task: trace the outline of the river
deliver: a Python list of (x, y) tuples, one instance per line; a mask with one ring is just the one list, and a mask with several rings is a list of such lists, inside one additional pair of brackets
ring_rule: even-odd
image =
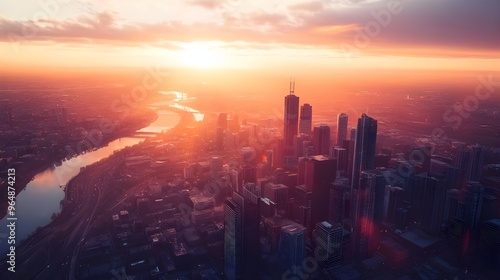
[[(176, 125), (180, 119), (180, 115), (168, 109), (170, 107), (187, 111), (192, 113), (197, 120), (203, 120), (203, 114), (191, 108), (178, 104), (188, 99), (185, 93), (177, 92), (159, 92), (165, 95), (176, 95), (174, 99), (155, 102), (149, 106), (156, 111), (158, 118), (151, 124), (137, 131), (135, 137), (125, 137), (114, 140), (107, 145), (90, 152), (84, 153), (63, 162), (59, 165), (54, 165), (44, 171), (37, 174), (16, 197), (16, 244), (25, 239), (31, 234), (35, 232), (38, 227), (43, 227), (51, 222), (51, 217), (61, 211), (61, 202), (65, 197), (64, 187), (68, 182), (80, 172), (80, 168), (91, 164), (107, 157), (116, 151), (118, 151), (128, 146), (132, 146), (141, 142), (145, 139), (142, 135), (149, 133), (157, 133), (168, 130)], [(0, 222), (0, 253), (7, 252), (10, 245), (7, 242), (7, 226), (7, 214)]]

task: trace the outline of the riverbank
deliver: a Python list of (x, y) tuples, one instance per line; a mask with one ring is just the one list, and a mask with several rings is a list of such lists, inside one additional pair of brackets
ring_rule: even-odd
[[(24, 163), (18, 167), (16, 167), (16, 180), (15, 184), (16, 196), (34, 179), (36, 175), (44, 171), (53, 167), (58, 163), (68, 159), (69, 156), (79, 156), (77, 155), (68, 155), (68, 151), (64, 149), (55, 155), (45, 157), (44, 159)], [(91, 147), (84, 147), (88, 149), (81, 150), (81, 153), (85, 153), (106, 146), (113, 141), (128, 136), (138, 130), (148, 126), (158, 119), (158, 114), (152, 109), (143, 107), (133, 115), (133, 119), (125, 119), (123, 128), (108, 134), (103, 135), (103, 139), (99, 146)], [(3, 220), (7, 212), (8, 203), (7, 198), (7, 184), (0, 186), (0, 216)], [(68, 145), (71, 146), (75, 143), (65, 143), (64, 146)]]
[[(105, 158), (88, 165), (75, 176), (67, 182), (66, 188), (68, 196), (59, 215), (47, 225), (39, 228), (16, 249), (19, 255), (18, 263), (23, 276), (28, 278), (36, 276), (42, 270), (46, 272), (44, 268), (48, 268), (48, 264), (63, 262), (68, 260), (65, 256), (77, 256), (80, 247), (87, 233), (92, 231), (96, 224), (102, 224), (103, 207), (112, 204), (112, 200), (118, 198), (113, 192), (117, 190), (109, 187), (118, 185), (112, 183), (116, 178), (117, 172), (124, 163), (127, 156), (131, 151), (130, 149), (122, 149)], [(180, 118), (178, 124), (157, 136), (162, 138), (179, 133), (185, 133), (186, 129), (195, 125), (196, 121), (192, 113), (175, 109), (173, 111), (179, 114)], [(57, 272), (63, 275), (68, 275), (68, 266), (64, 266), (64, 271)], [(24, 268), (30, 268), (28, 272)]]

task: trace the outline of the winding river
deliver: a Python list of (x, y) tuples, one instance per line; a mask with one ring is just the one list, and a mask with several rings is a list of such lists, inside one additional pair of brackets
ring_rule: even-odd
[[(54, 165), (46, 170), (35, 175), (32, 181), (27, 184), (23, 191), (18, 194), (16, 198), (16, 242), (17, 244), (34, 232), (39, 227), (43, 227), (51, 222), (51, 217), (61, 211), (61, 202), (65, 197), (64, 187), (68, 182), (80, 172), (80, 168), (91, 164), (107, 157), (115, 152), (120, 150), (128, 146), (132, 146), (141, 142), (145, 139), (143, 135), (149, 133), (157, 133), (168, 130), (176, 125), (180, 121), (180, 116), (168, 107), (184, 110), (193, 114), (197, 120), (203, 119), (203, 114), (193, 109), (178, 103), (188, 99), (185, 93), (177, 92), (159, 92), (165, 95), (175, 95), (175, 98), (157, 102), (150, 105), (152, 109), (156, 110), (158, 117), (153, 123), (137, 131), (135, 137), (125, 137), (114, 140), (107, 145), (96, 150), (79, 155), (63, 162), (59, 165)], [(10, 245), (7, 242), (5, 233), (0, 239), (0, 252), (7, 252)], [(6, 232), (7, 215), (0, 222), (1, 233)]]

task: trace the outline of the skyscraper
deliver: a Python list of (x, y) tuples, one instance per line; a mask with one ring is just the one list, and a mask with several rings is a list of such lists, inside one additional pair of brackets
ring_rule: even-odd
[(337, 117), (337, 140), (336, 145), (338, 146), (342, 146), (343, 144), (343, 140), (345, 140), (347, 139), (348, 119), (348, 115), (344, 113), (340, 113)]
[(251, 202), (235, 192), (232, 198), (227, 198), (224, 204), (224, 220), (225, 224), (224, 233), (224, 270), (226, 278), (231, 280), (240, 279), (246, 279), (251, 280), (256, 279), (260, 279), (259, 270), (260, 255), (259, 232), (260, 215), (258, 205)]
[(295, 224), (286, 225), (281, 228), (281, 231), (278, 249), (278, 257), (281, 264), (287, 268), (291, 268), (295, 266), (299, 266), (304, 260), (306, 256), (306, 231), (305, 227), (294, 223)]
[(295, 207), (293, 216), (294, 220), (302, 225), (308, 229), (311, 225), (311, 214), (312, 196), (312, 192), (304, 185), (299, 185), (295, 187)]
[(470, 148), (470, 156), (468, 165), (467, 170), (467, 182), (472, 181), (479, 182), (481, 177), (481, 173), (483, 165), (484, 158), (484, 154), (482, 146), (478, 144), (474, 145)]
[(370, 117), (365, 114), (362, 114), (361, 118), (358, 119), (358, 123), (356, 133), (355, 152), (354, 156), (353, 173), (352, 181), (351, 183), (354, 189), (358, 188), (359, 184), (359, 180), (361, 171), (366, 170), (375, 169), (375, 152), (377, 132), (377, 120)]
[(439, 235), (441, 229), (441, 225), (444, 213), (446, 197), (446, 183), (443, 176), (436, 174), (427, 174), (424, 187), (422, 191), (422, 195), (418, 195), (421, 199), (417, 202), (423, 205), (420, 207), (421, 213), (421, 229), (433, 235)]
[(314, 241), (316, 244), (314, 252), (314, 256), (321, 266), (328, 268), (335, 266), (340, 264), (342, 255), (343, 229), (341, 225), (337, 224), (333, 225), (325, 221), (316, 224), (314, 235)]
[(352, 203), (351, 212), (353, 231), (353, 249), (352, 254), (362, 259), (368, 256), (372, 248), (375, 230), (374, 225), (375, 201), (375, 193), (377, 182), (377, 174), (370, 171), (362, 171), (358, 188), (353, 189), (351, 194), (352, 196)]
[(348, 184), (348, 178), (337, 178), (334, 183), (333, 182), (330, 189), (329, 206), (329, 217), (328, 221), (336, 223), (341, 222), (349, 216), (350, 210), (350, 187)]
[(395, 220), (396, 210), (403, 206), (403, 194), (404, 190), (399, 187), (394, 187), (390, 185), (386, 185), (385, 189), (383, 209), (384, 221), (387, 223), (394, 223)]
[(478, 227), (479, 222), (481, 214), (484, 192), (484, 187), (477, 182), (472, 182), (468, 183), (465, 189), (465, 207), (466, 205), (465, 214), (465, 222), (467, 226), (471, 231), (475, 231)]
[(309, 136), (310, 136), (312, 128), (312, 107), (310, 104), (306, 103), (300, 107), (300, 116), (299, 129), (299, 133), (305, 134)]
[(314, 127), (313, 141), (314, 153), (316, 155), (325, 155), (325, 156), (329, 155), (330, 147), (330, 127), (327, 125), (322, 124), (318, 127)]
[(478, 255), (486, 266), (498, 270), (500, 263), (500, 219), (492, 219), (483, 223), (481, 226), (479, 249)]
[(351, 128), (350, 133), (350, 139), (348, 140), (355, 141), (356, 139), (356, 128)]
[(300, 157), (304, 156), (304, 143), (306, 142), (310, 142), (310, 136), (302, 133), (294, 137), (293, 144), (294, 142), (294, 156), (296, 157)]
[(280, 184), (269, 183), (264, 186), (263, 193), (263, 197), (265, 197), (276, 203), (278, 210), (285, 210), (286, 208), (287, 203), (288, 199), (288, 188), (286, 185)]
[(295, 84), (291, 82), (290, 87), (290, 93), (285, 98), (284, 107), (284, 135), (283, 133), (284, 141), (284, 147), (285, 155), (293, 155), (293, 139), (296, 134), (297, 136), (298, 130), (299, 106), (299, 97), (294, 94), (294, 90)]
[(354, 157), (355, 149), (355, 141), (353, 140), (344, 140), (343, 143), (342, 147), (346, 150), (347, 156), (347, 165), (345, 177), (349, 178), (349, 180), (352, 180), (353, 168)]
[(330, 152), (330, 157), (334, 158), (337, 162), (337, 176), (345, 176), (345, 173), (347, 170), (348, 156), (347, 151), (345, 148), (337, 147), (333, 147), (331, 153)]
[(331, 183), (335, 180), (336, 168), (336, 163), (335, 161), (324, 156), (318, 155), (320, 156), (314, 156), (306, 160), (305, 165), (305, 184), (307, 189), (312, 192), (311, 209), (311, 228), (308, 228), (309, 235), (316, 223), (326, 220), (328, 218), (329, 200), (329, 195)]
[(228, 127), (228, 121), (227, 114), (225, 113), (219, 113), (217, 123), (217, 127), (224, 128), (222, 129), (227, 129)]

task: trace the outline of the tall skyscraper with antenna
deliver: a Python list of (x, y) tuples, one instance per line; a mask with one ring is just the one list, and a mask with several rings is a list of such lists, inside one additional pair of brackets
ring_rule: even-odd
[(297, 135), (298, 131), (299, 111), (299, 97), (294, 94), (295, 88), (295, 81), (290, 81), (290, 90), (289, 94), (285, 97), (284, 108), (284, 135), (283, 133), (284, 141), (284, 152), (285, 156), (293, 155), (293, 138)]

